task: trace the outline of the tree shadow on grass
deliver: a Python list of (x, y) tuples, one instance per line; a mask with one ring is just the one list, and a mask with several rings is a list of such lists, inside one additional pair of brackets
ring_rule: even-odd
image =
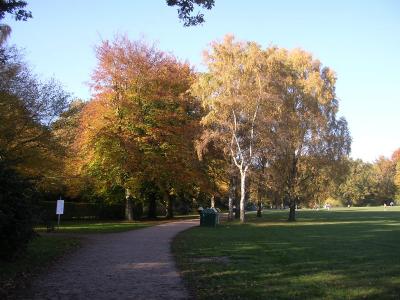
[[(198, 228), (180, 238), (189, 243), (182, 246), (183, 254), (180, 265), (186, 273), (186, 277), (195, 288), (199, 298), (218, 299), (236, 299), (240, 298), (255, 299), (399, 299), (400, 289), (398, 278), (400, 267), (398, 256), (400, 249), (400, 213), (386, 214), (382, 221), (380, 214), (364, 212), (361, 217), (347, 219), (347, 213), (326, 222), (317, 223), (315, 217), (308, 217), (292, 226), (286, 226), (286, 223), (279, 224), (278, 219), (261, 224), (260, 220), (254, 224), (221, 226), (218, 230)], [(229, 257), (229, 264), (185, 262), (185, 254), (198, 257), (207, 256), (220, 256)], [(309, 222), (314, 222), (311, 227)]]

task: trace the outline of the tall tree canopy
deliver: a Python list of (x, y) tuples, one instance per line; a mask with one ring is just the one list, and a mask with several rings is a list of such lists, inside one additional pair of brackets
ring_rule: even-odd
[(285, 194), (290, 207), (289, 220), (295, 220), (295, 211), (296, 205), (302, 198), (302, 189), (307, 188), (307, 184), (320, 173), (320, 169), (338, 166), (341, 160), (349, 154), (351, 141), (345, 118), (337, 118), (338, 102), (335, 92), (336, 77), (334, 72), (317, 61), (308, 53), (302, 50), (289, 51), (282, 49), (274, 49), (275, 56), (280, 62), (282, 73), (278, 84), (281, 86), (281, 94), (279, 98), (279, 115), (277, 125), (273, 132), (277, 136), (274, 140), (279, 142), (275, 145), (285, 162), (285, 167), (281, 170), (285, 177)]
[(307, 52), (300, 50), (289, 51), (273, 47), (263, 50), (255, 43), (234, 42), (233, 37), (227, 36), (222, 43), (214, 43), (210, 52), (206, 53), (205, 58), (209, 71), (201, 75), (193, 88), (193, 93), (201, 99), (207, 111), (201, 123), (206, 127), (202, 139), (206, 141), (217, 140), (223, 151), (229, 152), (241, 175), (241, 218), (244, 222), (245, 179), (249, 169), (258, 165), (255, 169), (262, 170), (264, 166), (278, 166), (280, 180), (274, 179), (284, 191), (286, 199), (290, 204), (290, 220), (294, 220), (296, 203), (304, 198), (304, 191), (311, 182), (315, 184), (317, 176), (322, 180), (319, 171), (325, 168), (327, 174), (349, 153), (351, 141), (345, 119), (336, 117), (338, 103), (335, 93), (335, 73), (328, 68), (324, 67)]
[(268, 60), (268, 54), (262, 51), (260, 47), (254, 43), (235, 42), (233, 36), (226, 36), (222, 43), (213, 43), (211, 51), (206, 53), (205, 60), (208, 66), (208, 72), (201, 75), (192, 90), (195, 95), (201, 99), (208, 113), (201, 119), (205, 129), (202, 139), (205, 147), (210, 140), (218, 144), (221, 150), (229, 154), (240, 173), (241, 182), (240, 215), (241, 222), (245, 222), (245, 187), (246, 177), (255, 157), (260, 155), (261, 140), (268, 138), (267, 129), (270, 124), (270, 118), (274, 113), (274, 103), (276, 96), (272, 82), (272, 69)]
[(137, 194), (142, 181), (154, 181), (160, 187), (167, 205), (181, 184), (193, 179), (192, 165), (195, 159), (192, 141), (199, 112), (193, 99), (186, 92), (192, 83), (194, 74), (188, 64), (180, 62), (175, 58), (143, 42), (133, 42), (124, 37), (118, 37), (113, 41), (104, 41), (97, 49), (98, 65), (93, 74), (93, 88), (95, 92), (93, 99), (84, 109), (81, 121), (81, 127), (77, 145), (81, 152), (82, 161), (81, 166), (88, 172), (98, 178), (104, 188), (109, 188), (114, 185), (124, 188), (128, 200)]
[(2, 46), (0, 50), (0, 159), (8, 162), (23, 175), (38, 179), (54, 177), (54, 174), (45, 174), (52, 171), (58, 162), (59, 153), (57, 144), (51, 132), (51, 123), (66, 109), (69, 99), (69, 94), (65, 92), (59, 84), (53, 80), (41, 82), (31, 72), (15, 48)]

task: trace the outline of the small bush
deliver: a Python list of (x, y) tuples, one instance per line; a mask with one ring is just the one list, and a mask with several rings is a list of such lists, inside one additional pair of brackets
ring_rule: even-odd
[(35, 234), (33, 230), (34, 218), (33, 207), (31, 202), (34, 192), (34, 190), (28, 181), (19, 176), (15, 171), (9, 168), (3, 163), (0, 162), (0, 259), (5, 260), (12, 260), (24, 251), (29, 241), (33, 238)]

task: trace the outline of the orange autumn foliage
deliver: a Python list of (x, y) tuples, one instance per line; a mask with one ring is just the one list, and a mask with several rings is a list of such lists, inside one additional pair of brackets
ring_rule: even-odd
[(197, 162), (193, 146), (193, 140), (199, 129), (199, 111), (198, 104), (187, 92), (195, 77), (194, 72), (188, 64), (180, 62), (174, 57), (142, 42), (133, 42), (124, 37), (117, 37), (114, 42), (104, 41), (97, 49), (98, 64), (93, 73), (91, 85), (94, 91), (93, 98), (85, 108), (82, 114), (79, 134), (75, 146), (80, 158), (79, 166), (82, 172), (88, 172), (107, 184), (114, 184), (134, 190), (140, 180), (152, 180), (165, 189), (176, 188), (189, 180), (196, 180), (198, 171), (194, 166)]

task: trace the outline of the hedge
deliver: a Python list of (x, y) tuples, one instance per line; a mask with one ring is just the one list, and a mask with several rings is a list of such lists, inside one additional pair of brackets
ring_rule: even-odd
[[(109, 205), (93, 203), (64, 202), (64, 213), (62, 217), (63, 220), (84, 219), (99, 219), (103, 220), (116, 219), (124, 219), (125, 209), (123, 205)], [(38, 209), (40, 213), (41, 217), (43, 221), (50, 220), (57, 220), (56, 209), (56, 201), (40, 201), (38, 204)]]

